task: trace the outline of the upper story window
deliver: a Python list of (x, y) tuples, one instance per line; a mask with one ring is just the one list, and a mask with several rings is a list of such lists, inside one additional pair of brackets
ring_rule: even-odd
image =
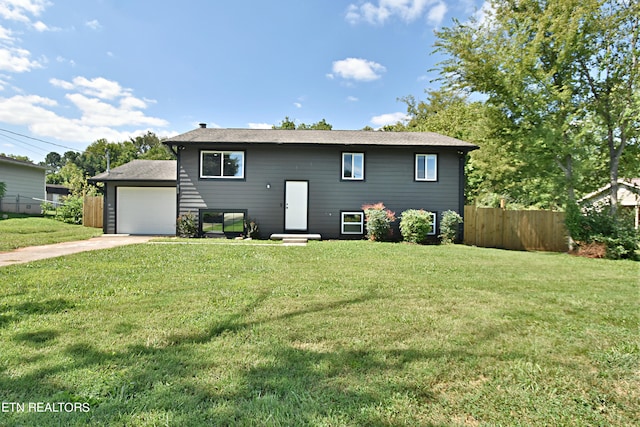
[(437, 181), (437, 154), (416, 154), (415, 161), (415, 181)]
[(342, 179), (347, 180), (364, 180), (364, 153), (348, 153), (344, 152), (346, 153), (342, 153)]
[(228, 178), (239, 179), (244, 178), (244, 157), (245, 153), (242, 151), (201, 151), (200, 174), (200, 178)]

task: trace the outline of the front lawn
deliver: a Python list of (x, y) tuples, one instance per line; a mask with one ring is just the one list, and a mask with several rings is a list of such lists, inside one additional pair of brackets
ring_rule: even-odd
[(23, 247), (49, 244), (77, 240), (82, 240), (102, 234), (102, 229), (84, 227), (80, 225), (73, 225), (64, 223), (53, 219), (34, 216), (16, 215), (12, 215), (7, 219), (0, 219), (0, 251), (8, 251)]
[(0, 387), (4, 409), (0, 414), (0, 425), (83, 425), (135, 426), (268, 425), (384, 426), (401, 425), (640, 425), (640, 351), (638, 341), (639, 263), (578, 258), (562, 254), (513, 252), (458, 246), (423, 246), (361, 242), (312, 242), (306, 247), (157, 243), (129, 246), (0, 268)]

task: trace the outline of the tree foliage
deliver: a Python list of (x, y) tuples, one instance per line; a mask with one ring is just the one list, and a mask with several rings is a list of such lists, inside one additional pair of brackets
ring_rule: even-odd
[(618, 176), (621, 165), (630, 170), (637, 170), (639, 160), (623, 156), (627, 146), (637, 147), (638, 121), (638, 32), (639, 6), (637, 2), (621, 0), (490, 0), (485, 19), (461, 23), (456, 21), (452, 27), (438, 31), (437, 49), (450, 56), (440, 66), (450, 88), (484, 94), (487, 98), (487, 151), (482, 143), (482, 151), (498, 153), (511, 161), (512, 166), (502, 169), (504, 176), (498, 179), (505, 183), (507, 177), (519, 185), (529, 186), (528, 192), (565, 194), (561, 198), (550, 203), (572, 201), (579, 186), (598, 187)]
[(291, 120), (287, 115), (282, 122), (278, 125), (273, 125), (271, 129), (288, 130), (332, 130), (332, 125), (326, 122), (324, 118), (316, 123), (310, 124), (301, 123), (297, 126), (293, 120)]
[(49, 173), (47, 177), (47, 183), (64, 185), (70, 188), (73, 194), (79, 194), (90, 189), (85, 182), (87, 178), (106, 171), (108, 156), (110, 169), (129, 162), (134, 159), (165, 160), (173, 159), (173, 155), (155, 134), (151, 132), (147, 133), (123, 142), (109, 142), (105, 139), (100, 139), (89, 145), (85, 151), (81, 153), (70, 151), (65, 152), (62, 156), (55, 152), (50, 152), (45, 158), (45, 165), (49, 167)]
[(16, 160), (22, 161), (24, 162), (33, 163), (33, 162), (28, 156), (11, 154), (0, 153), (0, 157), (1, 156), (9, 158)]

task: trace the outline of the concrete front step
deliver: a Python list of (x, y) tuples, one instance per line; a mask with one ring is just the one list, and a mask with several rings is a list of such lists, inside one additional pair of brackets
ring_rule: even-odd
[(305, 246), (309, 240), (305, 239), (300, 239), (298, 238), (294, 239), (288, 238), (286, 239), (282, 239), (283, 245), (298, 246)]
[(286, 243), (285, 240), (304, 240), (305, 242), (309, 240), (321, 240), (321, 234), (272, 234), (270, 237), (271, 240), (283, 240), (284, 243)]

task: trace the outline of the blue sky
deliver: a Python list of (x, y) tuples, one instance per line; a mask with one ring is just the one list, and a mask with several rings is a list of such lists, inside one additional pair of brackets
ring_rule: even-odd
[(433, 54), (434, 29), (452, 25), (453, 18), (465, 21), (484, 5), (482, 0), (249, 0), (241, 1), (185, 0), (179, 1), (91, 0), (0, 0), (0, 129), (0, 153), (25, 155), (38, 162), (50, 151), (82, 150), (100, 137), (116, 143), (150, 130), (163, 137), (189, 131), (204, 121), (211, 127), (240, 128), (269, 127), (286, 117), (309, 124), (325, 118), (336, 129), (360, 129), (368, 125), (375, 128), (403, 119), (406, 108), (397, 98), (408, 95), (424, 98), (424, 89), (437, 87), (437, 72), (429, 71), (443, 58)]

